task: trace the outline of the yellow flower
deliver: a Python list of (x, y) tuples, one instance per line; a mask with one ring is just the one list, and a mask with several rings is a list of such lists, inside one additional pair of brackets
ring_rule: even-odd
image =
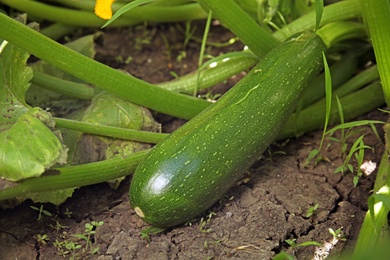
[(108, 20), (109, 19), (112, 17), (112, 13), (111, 6), (115, 0), (96, 0), (95, 9), (95, 14), (101, 18), (104, 19)]

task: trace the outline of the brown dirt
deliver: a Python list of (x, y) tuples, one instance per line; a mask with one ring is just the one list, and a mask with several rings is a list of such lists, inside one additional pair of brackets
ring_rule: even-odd
[[(93, 221), (105, 221), (91, 238), (94, 247), (99, 247), (99, 252), (92, 256), (88, 251), (76, 250), (75, 259), (98, 259), (102, 260), (119, 259), (271, 259), (276, 253), (289, 248), (286, 239), (296, 239), (298, 244), (306, 241), (329, 242), (333, 238), (327, 230), (342, 228), (347, 241), (339, 241), (331, 251), (333, 255), (352, 247), (357, 238), (360, 226), (367, 209), (366, 203), (376, 175), (363, 176), (355, 189), (352, 183), (353, 174), (333, 174), (334, 170), (343, 163), (339, 155), (340, 148), (337, 143), (331, 142), (325, 153), (330, 161), (306, 168), (302, 166), (311, 150), (318, 148), (322, 132), (316, 132), (286, 143), (271, 145), (270, 150), (245, 175), (241, 183), (230, 190), (228, 194), (204, 214), (191, 222), (152, 236), (148, 240), (141, 237), (141, 230), (148, 226), (134, 214), (127, 196), (130, 177), (120, 185), (119, 190), (113, 190), (106, 184), (95, 185), (78, 189), (71, 198), (58, 207), (48, 204), (43, 208), (53, 213), (53, 217), (43, 216), (43, 220), (37, 221), (38, 213), (30, 208), (33, 204), (30, 200), (13, 209), (0, 211), (0, 259), (69, 259), (73, 254), (60, 255), (54, 241), (73, 241), (85, 246), (83, 241), (72, 236), (84, 232), (85, 224)], [(123, 69), (135, 76), (156, 84), (171, 79), (170, 70), (180, 75), (194, 70), (198, 61), (199, 44), (191, 40), (186, 48), (186, 57), (180, 62), (176, 59), (183, 48), (183, 37), (174, 25), (163, 25), (155, 27), (144, 27), (109, 30), (97, 43), (97, 59), (113, 67)], [(383, 149), (382, 144), (369, 129), (365, 129), (365, 143), (375, 149), (366, 153), (366, 158), (378, 163)], [(219, 42), (229, 40), (233, 35), (220, 26), (213, 29), (209, 40)], [(288, 251), (299, 259), (313, 259), (315, 247), (310, 246)], [(166, 132), (170, 132), (184, 122), (166, 117), (157, 117)], [(224, 48), (207, 48), (208, 53), (216, 54), (242, 48), (240, 42)], [(237, 82), (239, 76), (215, 87), (215, 92), (222, 92)], [(306, 217), (307, 210), (318, 202), (319, 206), (311, 217)], [(37, 242), (37, 235), (47, 234), (48, 240), (46, 244)], [(125, 60), (131, 56), (133, 61), (127, 64), (114, 57), (120, 56)], [(378, 118), (378, 112), (372, 112), (364, 118)], [(170, 49), (165, 45), (161, 33), (166, 36), (170, 44)], [(136, 45), (141, 39), (150, 40), (150, 44)], [(198, 23), (197, 36), (201, 35), (203, 23)], [(64, 227), (55, 229), (57, 221)]]

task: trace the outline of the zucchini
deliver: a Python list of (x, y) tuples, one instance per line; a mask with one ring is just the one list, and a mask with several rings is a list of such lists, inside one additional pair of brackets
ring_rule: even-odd
[(136, 213), (146, 222), (154, 226), (164, 228), (178, 225), (190, 220), (210, 207), (226, 193), (237, 181), (245, 170), (257, 160), (273, 140), (294, 109), (307, 83), (317, 76), (322, 67), (322, 53), (326, 48), (319, 36), (311, 33), (304, 33), (277, 46), (246, 76), (215, 103), (181, 127), (157, 145), (142, 161), (134, 173), (129, 192), (130, 202)]

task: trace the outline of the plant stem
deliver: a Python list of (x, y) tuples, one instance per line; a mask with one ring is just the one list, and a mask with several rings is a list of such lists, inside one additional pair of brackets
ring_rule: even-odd
[[(69, 6), (84, 8), (86, 10), (77, 10), (68, 8), (60, 7), (31, 0), (0, 0), (0, 2), (19, 10), (26, 12), (31, 15), (52, 21), (70, 25), (93, 27), (101, 27), (105, 22), (105, 21), (96, 16), (93, 11), (95, 3), (95, 1), (66, 1), (65, 4)], [(148, 6), (148, 5), (135, 8), (126, 13), (120, 18), (111, 24), (111, 26), (126, 26), (138, 24), (144, 21), (163, 22), (175, 22), (200, 19), (204, 19), (208, 16), (198, 4), (192, 3), (189, 4), (165, 7), (166, 6), (156, 6), (158, 5)], [(113, 5), (114, 11), (119, 9), (124, 5), (119, 3), (118, 3)], [(52, 1), (55, 2), (65, 2), (63, 1)]]
[[(381, 86), (379, 82), (376, 82), (362, 89), (340, 99), (343, 108), (344, 118), (346, 121), (366, 113), (383, 105), (384, 101)], [(325, 118), (325, 101), (324, 99), (319, 102), (301, 111), (297, 116), (292, 115), (285, 125), (276, 139), (276, 141), (299, 136), (304, 133), (320, 129), (323, 125)], [(339, 122), (339, 113), (336, 105), (333, 105), (331, 109), (329, 125)]]
[(65, 128), (91, 134), (99, 135), (116, 138), (141, 142), (153, 143), (157, 143), (164, 139), (169, 134), (151, 132), (145, 131), (141, 131), (130, 129), (102, 125), (98, 125), (80, 121), (60, 118), (54, 118), (56, 123), (56, 127)]
[(366, 34), (365, 27), (361, 23), (345, 21), (338, 21), (336, 22), (332, 22), (327, 24), (320, 28), (317, 32), (323, 40), (328, 47), (333, 46), (337, 43), (342, 41), (346, 39), (353, 39), (353, 38), (357, 39), (366, 38)]
[(77, 29), (77, 26), (68, 25), (64, 24), (57, 23), (53, 24), (40, 30), (40, 33), (54, 40), (57, 40), (63, 37), (64, 36), (69, 34), (73, 32)]
[(76, 52), (48, 38), (26, 26), (0, 13), (0, 35), (6, 40), (24, 49), (30, 53), (56, 66), (60, 69), (82, 80), (137, 104), (142, 105), (154, 110), (180, 118), (189, 119), (196, 115), (209, 105), (207, 101), (165, 90), (105, 65)]
[[(381, 202), (377, 202), (374, 206), (374, 211), (375, 221), (372, 217), (370, 211), (367, 212), (362, 225), (357, 242), (355, 246), (352, 259), (363, 259), (362, 256), (370, 257), (381, 245), (381, 241), (389, 241), (388, 226), (388, 217), (389, 209)], [(389, 155), (386, 149), (382, 156), (377, 176), (376, 178), (374, 192), (390, 196), (390, 191), (389, 187), (390, 183), (390, 172)], [(388, 249), (384, 250), (388, 252)]]
[(51, 170), (50, 172), (57, 175), (54, 175), (27, 179), (10, 188), (6, 188), (0, 191), (0, 201), (28, 195), (29, 193), (33, 193), (58, 190), (69, 188), (73, 188), (100, 183), (132, 174), (139, 163), (150, 150), (145, 150), (133, 154), (124, 158), (116, 158), (93, 163), (86, 164), (75, 166), (70, 166)]
[[(138, 21), (138, 23), (145, 21), (160, 22), (176, 22), (194, 20), (205, 19), (207, 18), (207, 14), (200, 5), (196, 3), (176, 4), (177, 5), (164, 6), (158, 5), (158, 0), (155, 4), (151, 3), (136, 7), (123, 14), (122, 17), (128, 19), (134, 19)], [(66, 0), (52, 0), (52, 2), (60, 3), (74, 8), (78, 8), (93, 14), (95, 4), (95, 0), (70, 1)], [(114, 13), (123, 7), (127, 3), (113, 2), (112, 9)]]
[[(221, 56), (217, 58), (220, 60), (215, 62), (213, 62), (212, 65), (198, 71), (193, 72), (171, 81), (161, 83), (157, 85), (165, 89), (187, 93), (193, 93), (194, 89), (202, 90), (210, 87), (222, 82), (230, 77), (235, 75), (243, 71), (248, 69), (258, 63), (259, 59), (255, 56), (248, 53), (241, 52), (242, 55), (232, 56), (230, 52), (229, 54), (223, 55), (224, 59), (219, 59)], [(197, 84), (198, 72), (199, 74), (199, 87)]]
[(248, 46), (251, 51), (259, 57), (263, 57), (267, 53), (274, 47), (279, 44), (279, 41), (274, 38), (270, 32), (263, 28), (234, 2), (233, 0), (197, 0), (206, 10), (211, 10), (214, 17), (231, 30), (234, 34), (238, 36), (242, 42)]
[[(333, 96), (337, 96), (340, 98), (352, 93), (357, 90), (375, 81), (379, 81), (379, 74), (377, 70), (377, 66), (375, 65), (360, 73), (345, 83), (334, 91)], [(312, 105), (317, 105), (321, 104), (322, 101), (319, 101)]]
[[(44, 18), (46, 20), (57, 22), (65, 24), (79, 26), (100, 27), (106, 22), (101, 19), (91, 12), (66, 8), (55, 6), (50, 5), (36, 1), (28, 0), (0, 0), (0, 2), (14, 8), (27, 13), (33, 16)], [(116, 20), (113, 24), (113, 26), (125, 26), (135, 24), (141, 22), (137, 19), (129, 18), (121, 18)]]
[(47, 74), (36, 71), (34, 71), (34, 76), (32, 80), (32, 83), (41, 87), (47, 89), (69, 96), (75, 97), (80, 99), (89, 100), (93, 97), (95, 93), (94, 89), (86, 84), (78, 83), (61, 79), (51, 76)]
[(378, 0), (372, 1), (360, 0), (361, 9), (362, 11), (364, 20), (368, 28), (375, 54), (379, 72), (382, 84), (384, 94), (387, 105), (390, 106), (390, 51), (389, 47), (390, 43), (390, 2), (387, 0)]
[[(325, 6), (323, 10), (323, 13), (320, 25), (321, 26), (328, 23), (341, 20), (347, 20), (355, 18), (360, 16), (361, 14), (360, 8), (358, 0), (349, 0), (347, 1), (341, 1)], [(292, 35), (304, 31), (312, 29), (315, 27), (316, 15), (315, 10), (295, 20), (286, 26), (279, 30), (274, 33), (273, 36), (280, 41), (284, 41)]]

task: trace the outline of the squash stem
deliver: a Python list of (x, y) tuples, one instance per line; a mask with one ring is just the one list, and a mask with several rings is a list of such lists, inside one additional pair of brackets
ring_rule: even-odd
[(169, 134), (135, 130), (102, 125), (98, 125), (80, 121), (60, 118), (54, 118), (56, 123), (56, 127), (64, 128), (82, 132), (92, 134), (127, 140), (142, 142), (151, 143), (157, 143), (164, 139)]
[(95, 93), (94, 88), (86, 84), (74, 82), (57, 78), (41, 72), (35, 70), (33, 80), (32, 78), (32, 83), (40, 87), (54, 91), (68, 96), (75, 97), (80, 99), (89, 100), (93, 97)]
[[(342, 105), (344, 114), (344, 120), (346, 121), (366, 113), (383, 105), (384, 101), (382, 90), (379, 82), (375, 82), (360, 90), (341, 98), (340, 101)], [(319, 102), (301, 111), (297, 116), (292, 115), (285, 125), (276, 139), (279, 140), (296, 137), (308, 132), (320, 129), (323, 125), (325, 118), (325, 114), (324, 112), (326, 103), (324, 99)], [(334, 124), (340, 121), (338, 110), (336, 105), (333, 105), (331, 109), (329, 124), (330, 125)], [(331, 103), (336, 104), (336, 101)]]
[(28, 195), (30, 193), (34, 193), (64, 189), (69, 188), (73, 188), (100, 183), (126, 176), (132, 174), (139, 163), (150, 150), (145, 150), (133, 154), (124, 158), (116, 158), (93, 163), (86, 164), (75, 166), (70, 166), (54, 169), (49, 172), (55, 175), (27, 179), (13, 186), (0, 191), (0, 201)]

